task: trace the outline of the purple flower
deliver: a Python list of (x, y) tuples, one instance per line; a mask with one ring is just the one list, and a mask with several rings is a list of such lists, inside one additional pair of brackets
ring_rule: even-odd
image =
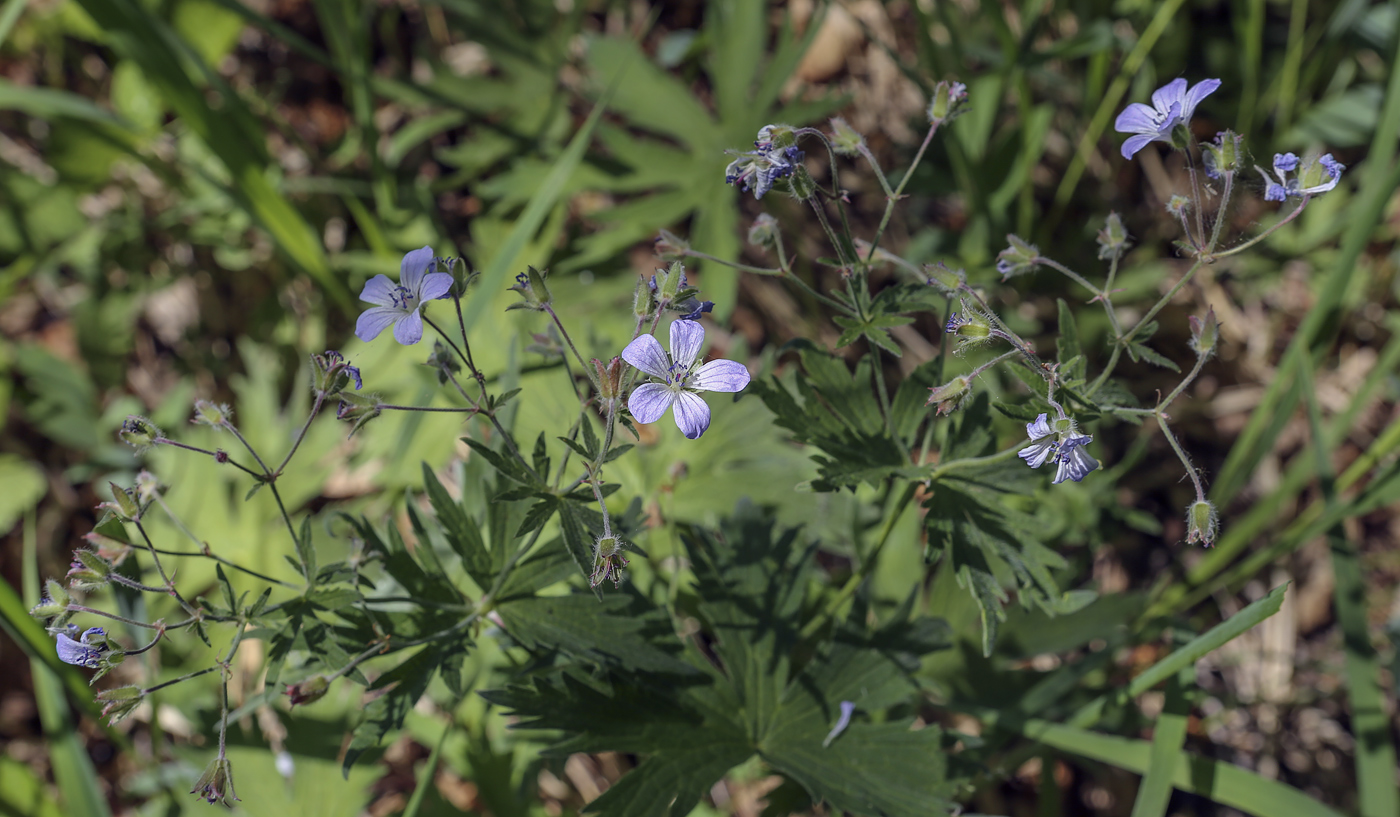
[(833, 740), (847, 728), (851, 717), (856, 708), (855, 702), (850, 701), (841, 701), (839, 705), (840, 709), (840, 714), (838, 720), (824, 740), (822, 744), (824, 748), (829, 746)]
[(1274, 177), (1269, 176), (1262, 168), (1255, 167), (1265, 182), (1265, 201), (1283, 202), (1290, 197), (1298, 198), (1325, 193), (1335, 188), (1345, 167), (1329, 153), (1313, 160), (1301, 160), (1295, 154), (1291, 153), (1275, 154), (1273, 164)]
[(385, 275), (377, 275), (367, 281), (360, 296), (361, 300), (376, 305), (362, 313), (357, 322), (355, 335), (365, 342), (373, 341), (387, 326), (393, 325), (395, 339), (403, 345), (412, 345), (420, 341), (423, 333), (423, 322), (419, 310), (424, 302), (445, 297), (453, 283), (452, 275), (442, 272), (426, 272), (435, 265), (431, 247), (426, 247), (407, 253), (402, 260), (400, 281), (397, 286)]
[(62, 662), (92, 669), (98, 668), (101, 652), (106, 649), (104, 644), (91, 644), (90, 638), (106, 636), (105, 630), (101, 628), (90, 628), (78, 636), (78, 629), (76, 625), (68, 624), (65, 633), (56, 633), (56, 646), (58, 657)]
[(752, 190), (756, 199), (761, 199), (773, 186), (776, 181), (791, 175), (804, 158), (806, 154), (794, 145), (779, 148), (775, 143), (775, 131), (780, 129), (785, 133), (790, 133), (791, 129), (784, 126), (767, 125), (761, 128), (754, 143), (756, 150), (739, 154), (740, 158), (730, 163), (726, 169), (726, 183), (740, 186), (745, 191)]
[(1031, 443), (1017, 453), (1030, 467), (1039, 468), (1047, 462), (1057, 465), (1056, 475), (1051, 484), (1057, 484), (1067, 480), (1080, 481), (1089, 473), (1101, 465), (1083, 449), (1092, 440), (1092, 436), (1075, 434), (1072, 422), (1064, 418), (1056, 421), (1056, 425), (1063, 427), (1058, 431), (1047, 422), (1047, 415), (1043, 413), (1026, 426)]
[(634, 388), (627, 406), (638, 423), (654, 423), (674, 404), (676, 424), (688, 439), (698, 439), (710, 425), (710, 410), (698, 391), (738, 392), (750, 383), (750, 374), (744, 366), (734, 361), (715, 360), (696, 367), (705, 332), (698, 322), (681, 319), (673, 322), (670, 329), (670, 357), (655, 338), (648, 334), (637, 336), (621, 353), (622, 358), (641, 371), (659, 379), (660, 383), (646, 383)]
[(1152, 96), (1152, 107), (1142, 103), (1131, 103), (1115, 120), (1115, 130), (1121, 133), (1135, 134), (1125, 141), (1121, 149), (1122, 156), (1129, 160), (1140, 150), (1152, 141), (1173, 142), (1172, 133), (1179, 126), (1188, 126), (1195, 109), (1204, 98), (1219, 88), (1222, 82), (1218, 79), (1204, 80), (1189, 88), (1186, 79), (1179, 78), (1156, 90)]

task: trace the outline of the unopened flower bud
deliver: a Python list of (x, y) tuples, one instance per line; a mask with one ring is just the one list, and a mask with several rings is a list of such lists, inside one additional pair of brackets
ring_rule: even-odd
[(196, 424), (203, 424), (218, 428), (222, 428), (231, 421), (232, 409), (226, 404), (216, 404), (210, 401), (200, 399), (194, 402), (195, 415), (191, 421)]
[(333, 350), (328, 350), (324, 353), (311, 355), (314, 377), (314, 388), (327, 397), (337, 394), (348, 386), (351, 380), (354, 381), (356, 391), (362, 387), (362, 379), (358, 367), (350, 366), (342, 354)]
[(1195, 316), (1188, 316), (1192, 338), (1190, 342), (1191, 348), (1200, 356), (1208, 356), (1215, 350), (1218, 339), (1218, 322), (1212, 308), (1208, 308), (1204, 319), (1199, 319)]
[(959, 376), (945, 384), (930, 389), (931, 394), (925, 405), (937, 405), (937, 414), (946, 415), (961, 407), (972, 394), (970, 379), (964, 376)]
[(1111, 212), (1106, 219), (1104, 228), (1098, 233), (1097, 242), (1099, 246), (1098, 259), (1103, 260), (1109, 260), (1122, 257), (1130, 243), (1130, 238), (1120, 216), (1115, 212)]
[(291, 706), (310, 704), (322, 698), (328, 691), (330, 684), (329, 680), (323, 675), (317, 675), (295, 684), (288, 685), (285, 690)]
[(546, 282), (548, 272), (538, 270), (530, 265), (525, 273), (519, 273), (516, 277), (516, 283), (508, 289), (518, 292), (524, 301), (509, 305), (506, 310), (525, 309), (537, 311), (544, 311), (552, 305), (552, 296)]
[(1197, 500), (1188, 507), (1186, 516), (1187, 526), (1187, 542), (1191, 544), (1199, 543), (1207, 547), (1213, 547), (1218, 534), (1218, 519), (1214, 506), (1207, 500)]
[(605, 536), (599, 538), (594, 545), (595, 562), (594, 569), (590, 577), (590, 583), (592, 587), (596, 587), (606, 580), (611, 579), (616, 587), (620, 585), (622, 578), (622, 571), (630, 562), (622, 555), (624, 547), (622, 540), (615, 536)]
[(601, 360), (595, 358), (592, 362), (597, 374), (600, 393), (601, 408), (605, 413), (613, 411), (622, 392), (622, 386), (621, 381), (624, 368), (620, 357), (615, 357), (605, 365)]
[(668, 306), (676, 301), (680, 290), (688, 286), (684, 264), (680, 261), (674, 261), (667, 270), (658, 270), (657, 281), (657, 299), (662, 306)]
[(227, 452), (221, 448), (215, 450), (214, 458), (217, 463), (223, 464), (229, 462), (229, 456)]
[(66, 575), (70, 587), (85, 592), (90, 592), (101, 588), (108, 583), (108, 577), (112, 569), (111, 563), (94, 552), (84, 549), (79, 549), (74, 552), (74, 558)]
[(365, 396), (352, 393), (342, 393), (340, 402), (336, 413), (337, 419), (349, 421), (353, 424), (350, 432), (347, 437), (352, 436), (371, 420), (379, 416), (381, 412), (379, 399), (378, 395)]
[(1206, 175), (1213, 179), (1220, 179), (1227, 173), (1235, 173), (1243, 167), (1244, 157), (1242, 144), (1243, 138), (1238, 134), (1228, 129), (1218, 133), (1214, 142), (1200, 144)]
[(1009, 246), (997, 255), (996, 269), (1003, 277), (1003, 281), (1015, 276), (1032, 272), (1038, 268), (1039, 248), (1012, 234), (1008, 234), (1007, 239)]
[(654, 243), (654, 250), (659, 257), (667, 261), (680, 260), (690, 248), (689, 243), (667, 230), (662, 229)]
[(143, 469), (136, 475), (134, 495), (143, 506), (149, 504), (154, 498), (159, 486), (158, 480), (152, 472)]
[(141, 508), (135, 497), (126, 489), (114, 483), (109, 481), (109, 486), (114, 499), (111, 509), (128, 522), (138, 519), (141, 515)]
[(767, 213), (763, 213), (756, 218), (748, 232), (748, 241), (752, 244), (770, 250), (776, 246), (779, 234), (778, 222), (773, 216)]
[(830, 124), (832, 128), (831, 140), (833, 149), (837, 154), (851, 156), (859, 154), (864, 142), (863, 136), (852, 128), (843, 118), (837, 117), (830, 120)]
[(940, 125), (960, 114), (967, 98), (967, 92), (965, 84), (957, 82), (940, 81), (935, 87), (927, 111), (928, 118), (931, 124)]
[(787, 178), (793, 197), (801, 201), (806, 201), (816, 197), (817, 185), (815, 181), (807, 171), (804, 165), (794, 162), (792, 171)]
[(927, 284), (936, 287), (946, 295), (952, 295), (960, 291), (962, 287), (966, 282), (966, 274), (962, 269), (954, 270), (949, 268), (942, 261), (935, 264), (925, 264), (923, 269), (927, 277)]
[(128, 415), (121, 427), (119, 434), (122, 440), (140, 451), (150, 447), (163, 437), (162, 432), (149, 419), (136, 415)]
[(656, 296), (657, 289), (654, 275), (649, 279), (640, 277), (634, 291), (634, 302), (633, 309), (634, 317), (639, 321), (649, 320), (656, 313), (658, 306)]
[(66, 588), (57, 581), (50, 579), (45, 582), (45, 591), (40, 603), (30, 610), (30, 615), (37, 618), (46, 619), (66, 614), (71, 598)]
[(433, 351), (424, 363), (434, 369), (439, 385), (444, 385), (455, 378), (461, 367), (458, 359), (454, 352), (446, 345), (440, 341), (434, 341)]
[(97, 701), (103, 704), (101, 714), (108, 719), (108, 723), (113, 725), (119, 722), (134, 712), (142, 702), (145, 694), (142, 689), (136, 686), (124, 686), (100, 691), (96, 696)]

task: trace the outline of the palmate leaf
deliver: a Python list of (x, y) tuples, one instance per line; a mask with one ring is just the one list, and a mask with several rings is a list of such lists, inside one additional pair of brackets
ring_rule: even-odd
[(695, 667), (678, 659), (679, 644), (672, 644), (668, 650), (657, 645), (662, 635), (671, 631), (670, 621), (656, 609), (637, 609), (637, 599), (620, 594), (605, 595), (600, 600), (591, 592), (562, 596), (529, 596), (501, 603), (497, 608), (507, 633), (530, 649), (555, 649), (593, 661), (648, 672), (688, 675), (699, 674)]
[[(718, 533), (687, 528), (682, 534), (696, 569), (696, 605), (714, 655), (705, 655), (690, 641), (687, 658), (698, 670), (679, 683), (642, 671), (624, 672), (609, 658), (585, 678), (573, 669), (481, 694), (520, 718), (520, 728), (560, 730), (561, 738), (548, 753), (616, 751), (645, 756), (643, 761), (585, 809), (593, 813), (634, 817), (685, 815), (726, 771), (756, 755), (834, 811), (897, 817), (946, 813), (950, 785), (946, 780), (941, 735), (937, 727), (913, 731), (909, 721), (870, 722), (870, 716), (907, 702), (916, 687), (910, 676), (921, 655), (946, 646), (946, 626), (930, 620), (908, 621), (909, 605), (874, 633), (849, 624), (838, 626), (835, 639), (799, 669), (793, 669), (810, 549), (797, 547), (796, 531), (775, 532), (772, 522), (754, 508), (742, 506)], [(824, 747), (844, 700), (856, 703), (856, 721)], [(648, 638), (674, 644), (674, 635), (659, 627)], [(851, 621), (866, 622), (866, 608), (858, 604)], [(559, 635), (561, 649), (577, 637)], [(594, 611), (598, 606), (585, 596), (579, 596)]]

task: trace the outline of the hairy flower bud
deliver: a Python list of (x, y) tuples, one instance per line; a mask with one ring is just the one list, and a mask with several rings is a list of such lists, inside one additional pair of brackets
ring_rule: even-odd
[(778, 222), (773, 216), (767, 213), (763, 213), (756, 218), (748, 232), (748, 241), (752, 244), (767, 249), (772, 249), (776, 246), (779, 235)]
[(931, 394), (925, 405), (937, 405), (937, 414), (946, 415), (961, 407), (972, 394), (970, 379), (964, 376), (959, 376), (945, 384), (930, 389)]
[(216, 404), (210, 401), (200, 399), (194, 402), (195, 415), (192, 419), (192, 423), (207, 425), (217, 428), (221, 428), (231, 422), (232, 410), (227, 404)]
[(960, 342), (960, 351), (964, 351), (967, 347), (987, 341), (991, 336), (992, 328), (989, 320), (979, 310), (971, 308), (965, 300), (961, 302), (962, 311), (951, 313), (945, 325), (945, 333), (958, 335)]
[(1110, 260), (1122, 257), (1130, 244), (1130, 238), (1120, 216), (1115, 212), (1111, 212), (1106, 219), (1104, 228), (1098, 233), (1097, 242), (1099, 246), (1098, 259), (1103, 260)]
[(865, 140), (863, 136), (852, 128), (843, 118), (837, 117), (830, 120), (830, 124), (832, 128), (831, 140), (833, 149), (837, 154), (851, 156), (859, 154)]
[(1038, 247), (1027, 242), (1013, 234), (1008, 234), (1007, 239), (1009, 246), (997, 255), (996, 270), (1003, 276), (1003, 280), (1020, 275), (1035, 271), (1038, 267), (1036, 261), (1039, 257), (1039, 251)]
[(622, 376), (624, 369), (622, 360), (619, 356), (614, 358), (606, 364), (596, 358), (592, 360), (597, 374), (600, 393), (601, 410), (606, 414), (614, 411), (622, 394)]
[(67, 590), (57, 581), (50, 579), (45, 582), (45, 591), (41, 602), (30, 610), (30, 615), (36, 618), (46, 619), (66, 614), (71, 598)]
[(965, 84), (957, 82), (940, 81), (935, 87), (927, 109), (927, 116), (932, 125), (941, 125), (960, 114), (967, 98), (967, 92)]
[(141, 517), (141, 508), (135, 497), (126, 489), (109, 480), (109, 486), (114, 499), (114, 503), (102, 503), (108, 506), (126, 521), (133, 521)]
[(659, 257), (667, 261), (680, 260), (691, 248), (688, 242), (667, 230), (662, 229), (654, 243), (654, 250)]
[(1175, 218), (1182, 219), (1190, 212), (1192, 202), (1188, 197), (1178, 194), (1171, 196), (1166, 206), (1167, 211)]
[(317, 675), (298, 683), (287, 685), (285, 692), (288, 697), (291, 706), (309, 704), (321, 699), (328, 691), (331, 682), (323, 675)]
[(962, 287), (966, 282), (966, 274), (962, 269), (954, 270), (949, 268), (942, 261), (934, 264), (927, 264), (923, 267), (928, 285), (936, 287), (946, 295), (950, 296), (960, 291)]
[(1213, 504), (1205, 500), (1197, 500), (1188, 507), (1186, 516), (1187, 526), (1187, 542), (1191, 544), (1200, 543), (1206, 547), (1213, 547), (1218, 534), (1218, 518)]
[(595, 588), (606, 580), (611, 579), (616, 587), (620, 585), (622, 578), (622, 571), (630, 563), (623, 555), (624, 544), (620, 538), (614, 535), (601, 537), (594, 544), (595, 565), (590, 578), (590, 585)]
[(1199, 319), (1195, 316), (1188, 316), (1192, 338), (1190, 342), (1191, 348), (1200, 356), (1208, 356), (1215, 351), (1218, 339), (1218, 323), (1212, 307), (1208, 309), (1204, 319)]
[(364, 396), (346, 392), (340, 395), (341, 399), (336, 412), (337, 419), (353, 422), (352, 428), (347, 437), (352, 436), (366, 424), (381, 414), (379, 395)]
[(154, 444), (163, 437), (161, 430), (147, 418), (136, 415), (128, 415), (119, 432), (121, 439), (139, 451), (145, 450)]
[(509, 305), (506, 310), (523, 309), (538, 311), (544, 311), (552, 306), (552, 295), (546, 283), (548, 271), (541, 271), (529, 265), (526, 272), (516, 275), (516, 284), (508, 288), (520, 294), (523, 301)]
[(1244, 166), (1243, 137), (1228, 129), (1217, 134), (1214, 142), (1200, 143), (1205, 172), (1211, 179), (1221, 179), (1225, 174), (1238, 172)]
[(95, 552), (85, 549), (74, 550), (74, 558), (65, 577), (69, 582), (70, 587), (86, 592), (99, 589), (108, 583), (108, 577), (112, 570), (112, 564)]
[(102, 716), (107, 718), (109, 723), (113, 725), (119, 722), (134, 712), (144, 700), (145, 694), (143, 690), (136, 686), (123, 686), (100, 691), (96, 696), (96, 700), (104, 705), (101, 712)]
[(434, 369), (439, 385), (444, 385), (455, 378), (456, 373), (460, 372), (461, 366), (455, 353), (446, 345), (440, 341), (434, 341), (433, 351), (425, 361), (425, 365)]
[(230, 805), (229, 800), (238, 801), (234, 788), (231, 764), (221, 753), (206, 769), (189, 792), (212, 804), (218, 802), (226, 806)]

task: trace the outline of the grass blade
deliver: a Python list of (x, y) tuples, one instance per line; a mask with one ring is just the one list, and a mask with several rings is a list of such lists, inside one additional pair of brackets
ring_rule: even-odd
[(1173, 777), (1177, 764), (1185, 757), (1182, 748), (1187, 729), (1189, 706), (1184, 694), (1185, 687), (1192, 682), (1191, 671), (1181, 671), (1167, 683), (1165, 706), (1157, 721), (1151, 745), (1147, 770), (1135, 800), (1131, 817), (1162, 817), (1166, 814), (1173, 785)]

